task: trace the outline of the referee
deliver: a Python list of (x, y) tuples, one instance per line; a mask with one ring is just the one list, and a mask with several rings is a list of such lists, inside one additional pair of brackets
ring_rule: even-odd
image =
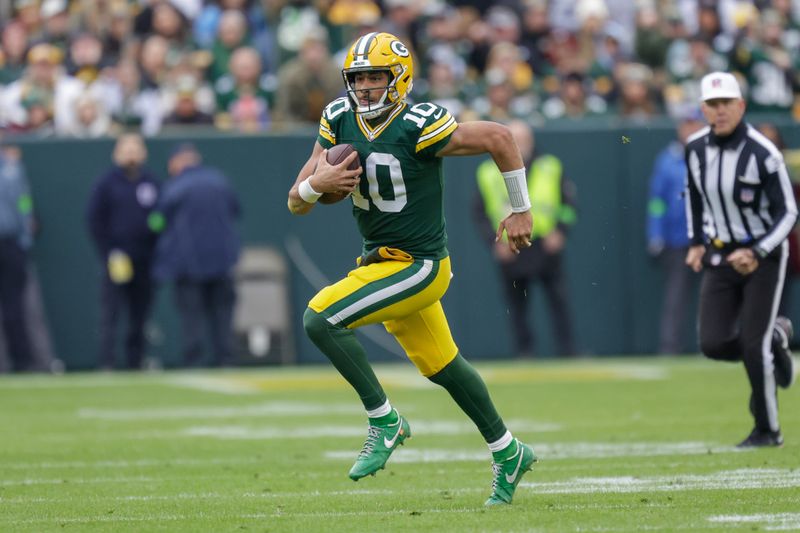
[(776, 386), (789, 387), (794, 379), (793, 359), (787, 347), (793, 329), (788, 319), (776, 316), (785, 275), (788, 252), (787, 237), (797, 219), (797, 210), (789, 177), (781, 153), (772, 143), (743, 120), (745, 105), (736, 78), (729, 73), (715, 72), (705, 76), (701, 82), (702, 110), (709, 125), (688, 138), (685, 152), (688, 175), (687, 213), (691, 243), (685, 262), (695, 271), (704, 270), (701, 286), (699, 313), (699, 336), (701, 351), (712, 360), (743, 361), (751, 387), (750, 411), (756, 422), (752, 432), (737, 446), (742, 447), (782, 446), (783, 442), (779, 424)]

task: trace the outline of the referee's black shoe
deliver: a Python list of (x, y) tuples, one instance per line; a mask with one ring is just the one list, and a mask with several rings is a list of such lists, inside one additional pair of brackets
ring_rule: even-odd
[(792, 354), (789, 348), (789, 343), (793, 336), (793, 327), (791, 321), (787, 318), (782, 316), (778, 316), (775, 321), (775, 326), (773, 330), (772, 342), (772, 346), (774, 357), (774, 372), (776, 384), (783, 388), (788, 388), (793, 384), (795, 377), (795, 366)]
[(772, 447), (782, 447), (784, 442), (780, 431), (765, 431), (754, 428), (748, 437), (735, 446), (741, 448)]

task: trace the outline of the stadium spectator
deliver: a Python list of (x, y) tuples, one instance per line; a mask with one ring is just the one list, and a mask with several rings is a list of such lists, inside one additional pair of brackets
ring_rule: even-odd
[(233, 358), (232, 319), (236, 297), (232, 272), (241, 249), (234, 223), (240, 214), (239, 202), (226, 177), (220, 171), (202, 164), (202, 158), (195, 145), (181, 144), (172, 151), (168, 164), (170, 178), (163, 188), (158, 208), (164, 218), (165, 226), (158, 240), (153, 272), (157, 281), (173, 283), (175, 303), (181, 322), (183, 363), (190, 366), (209, 365), (208, 358), (204, 356), (203, 337), (207, 333), (211, 341), (211, 364), (217, 366), (230, 364)]
[(117, 328), (122, 316), (126, 315), (127, 329), (124, 342), (125, 369), (142, 369), (146, 347), (145, 326), (150, 314), (155, 286), (150, 273), (157, 233), (151, 228), (151, 215), (157, 204), (159, 183), (155, 175), (146, 167), (147, 151), (143, 139), (137, 134), (126, 134), (119, 137), (113, 151), (113, 165), (96, 180), (87, 206), (86, 215), (89, 231), (99, 256), (102, 271), (99, 334), (100, 338), (97, 361), (101, 368), (109, 370), (117, 367)]
[(123, 60), (113, 70), (114, 74), (112, 78), (104, 80), (101, 86), (105, 88), (100, 91), (105, 97), (113, 122), (117, 129), (126, 129), (137, 128), (144, 136), (152, 136), (159, 132), (163, 119), (163, 110), (161, 92), (157, 85), (151, 85), (145, 86), (142, 81), (140, 72), (135, 62), (131, 60)]
[(571, 72), (566, 74), (561, 82), (559, 94), (548, 99), (542, 103), (541, 112), (544, 117), (549, 120), (556, 120), (563, 119), (576, 120), (591, 116), (600, 116), (607, 113), (608, 107), (604, 99), (594, 94), (587, 95), (586, 81), (584, 75), (578, 72)]
[(84, 84), (78, 80), (65, 74), (61, 65), (61, 52), (55, 47), (45, 43), (41, 43), (31, 48), (27, 55), (28, 65), (22, 78), (10, 84), (3, 93), (2, 114), (9, 125), (23, 129), (46, 124), (49, 120), (41, 120), (42, 111), (46, 111), (47, 117), (51, 117), (56, 130), (60, 130), (74, 120), (75, 100), (83, 93)]
[(212, 115), (201, 110), (198, 104), (197, 88), (197, 82), (190, 76), (183, 76), (178, 80), (175, 94), (176, 100), (173, 110), (164, 120), (164, 126), (178, 126), (199, 125), (211, 126), (215, 123)]
[(14, 0), (14, 18), (25, 26), (26, 32), (30, 37), (32, 43), (34, 41), (38, 42), (43, 40), (44, 36), (40, 9), (38, 0)]
[[(63, 50), (69, 71), (77, 70), (80, 78), (97, 79), (97, 71), (125, 60), (134, 60), (142, 72), (142, 92), (157, 90), (164, 97), (163, 114), (169, 114), (174, 106), (172, 68), (187, 61), (208, 70), (209, 82), (232, 86), (228, 59), (235, 47), (255, 48), (261, 59), (260, 84), (268, 96), (263, 101), (254, 93), (248, 93), (236, 114), (244, 125), (234, 125), (229, 109), (220, 110), (217, 127), (264, 131), (277, 87), (277, 72), (299, 53), (304, 39), (324, 22), (334, 50), (340, 50), (341, 43), (366, 33), (392, 28), (407, 35), (411, 50), (418, 50), (417, 92), (424, 93), (437, 48), (448, 47), (452, 55), (466, 62), (466, 74), (456, 73), (465, 117), (480, 116), (484, 111), (469, 109), (487, 69), (491, 51), (501, 42), (519, 48), (519, 58), (535, 76), (525, 81), (522, 68), (509, 75), (517, 92), (524, 92), (537, 106), (560, 95), (561, 81), (571, 71), (585, 75), (587, 95), (602, 97), (610, 109), (621, 105), (619, 81), (627, 63), (644, 64), (653, 70), (650, 90), (660, 95), (669, 116), (677, 116), (684, 105), (697, 101), (697, 80), (708, 72), (729, 68), (748, 82), (747, 98), (752, 110), (800, 115), (800, 79), (794, 74), (800, 70), (800, 23), (788, 0), (749, 3), (732, 0), (690, 0), (636, 3), (625, 0), (538, 0), (464, 3), (420, 2), (413, 0), (348, 0), (319, 4), (307, 0), (270, 2), (251, 0), (175, 0), (143, 0), (135, 5), (123, 0), (15, 0), (14, 16), (3, 26), (4, 43), (0, 52), (0, 87), (21, 78), (26, 50), (44, 42)], [(46, 119), (39, 95), (28, 100), (34, 120), (0, 117), (13, 130), (45, 135), (52, 133), (53, 122)], [(101, 42), (102, 59), (78, 69), (68, 57), (70, 48), (84, 48), (91, 39)], [(198, 103), (203, 113), (215, 113), (215, 106), (205, 102), (205, 90), (198, 89)], [(661, 112), (657, 105), (655, 112), (634, 113), (638, 120), (651, 120)], [(219, 34), (228, 44), (213, 43)], [(332, 54), (340, 61), (346, 50)], [(49, 115), (60, 114), (57, 108), (50, 107)], [(439, 66), (436, 75), (446, 74)]]
[(758, 13), (753, 13), (751, 23), (753, 35), (742, 35), (731, 55), (731, 68), (744, 75), (748, 86), (748, 109), (753, 112), (771, 111), (786, 114), (791, 110), (795, 102), (793, 87), (798, 82), (794, 75), (800, 67), (800, 53), (795, 46), (787, 49), (782, 43), (783, 29), (785, 24), (780, 13), (770, 8), (761, 12), (759, 20)]
[(165, 83), (168, 79), (169, 61), (168, 57), (170, 54), (169, 42), (161, 36), (153, 35), (144, 40), (140, 50), (138, 62), (141, 73), (141, 81), (143, 88), (159, 90), (161, 84)]
[(499, 69), (487, 70), (484, 81), (486, 86), (485, 95), (477, 98), (471, 102), (470, 111), (462, 114), (466, 121), (476, 117), (482, 120), (488, 120), (504, 122), (514, 119), (522, 119), (528, 121), (536, 121), (536, 103), (531, 94), (515, 95), (514, 83), (508, 78), (505, 72)]
[(384, 30), (410, 42), (412, 47), (414, 46), (417, 29), (421, 12), (423, 6), (413, 0), (384, 0), (385, 16), (381, 25)]
[(28, 371), (34, 369), (29, 332), (24, 305), (24, 291), (27, 283), (28, 253), (33, 238), (32, 201), (28, 182), (17, 148), (2, 146), (0, 150), (0, 307), (2, 311), (2, 324), (13, 371)]
[(275, 120), (280, 122), (312, 124), (317, 122), (324, 107), (342, 93), (341, 71), (331, 60), (328, 48), (327, 32), (322, 28), (318, 28), (307, 36), (297, 57), (285, 64), (278, 73), (278, 88), (275, 101)]
[(95, 138), (107, 136), (112, 133), (112, 120), (104, 101), (87, 92), (75, 100), (74, 122), (69, 123), (64, 126), (64, 129), (57, 132), (59, 135), (78, 138)]
[(667, 110), (671, 116), (676, 116), (688, 105), (694, 105), (700, 98), (700, 79), (706, 74), (713, 71), (722, 71), (727, 69), (728, 61), (724, 56), (717, 53), (701, 35), (696, 34), (686, 39), (678, 39), (672, 42), (667, 50), (666, 59), (666, 82), (663, 91), (663, 97)]
[(2, 86), (10, 83), (21, 77), (25, 69), (26, 63), (26, 54), (28, 47), (28, 35), (25, 27), (21, 22), (13, 21), (4, 26), (0, 38), (0, 56), (2, 59), (0, 62), (0, 90), (2, 90)]
[(102, 69), (109, 65), (108, 61), (104, 57), (102, 43), (99, 38), (92, 34), (84, 33), (73, 37), (69, 45), (67, 57), (66, 55), (65, 68), (67, 74), (83, 82), (86, 87), (91, 86), (100, 76)]
[(215, 88), (217, 96), (217, 108), (219, 113), (216, 119), (216, 124), (223, 129), (233, 129), (246, 132), (255, 132), (268, 130), (270, 122), (270, 100), (271, 96), (268, 77), (262, 74), (261, 61), (257, 51), (250, 47), (243, 47), (236, 50), (230, 58), (230, 73), (217, 81)]
[(541, 76), (553, 73), (553, 66), (551, 62), (552, 31), (549, 20), (546, 0), (531, 0), (524, 3), (524, 8), (522, 22), (522, 29), (521, 44), (526, 50), (527, 61), (536, 75)]
[(647, 250), (650, 256), (658, 261), (664, 275), (663, 298), (659, 323), (658, 352), (662, 354), (676, 354), (685, 352), (684, 327), (692, 285), (692, 271), (684, 264), (689, 244), (687, 229), (685, 202), (683, 196), (686, 180), (686, 167), (684, 152), (687, 138), (705, 125), (699, 108), (687, 108), (680, 119), (677, 130), (677, 137), (657, 155), (650, 179), (650, 189), (647, 207)]
[(276, 39), (278, 47), (279, 63), (284, 63), (296, 55), (302, 46), (305, 36), (322, 25), (320, 14), (316, 7), (309, 0), (298, 0), (289, 2), (280, 9), (276, 27)]
[(701, 80), (702, 109), (709, 126), (688, 139), (686, 152), (688, 176), (687, 210), (690, 214), (689, 236), (692, 241), (685, 262), (696, 272), (703, 270), (701, 287), (698, 330), (701, 350), (711, 359), (744, 363), (751, 389), (750, 411), (754, 419), (754, 430), (737, 446), (742, 447), (781, 446), (783, 441), (778, 418), (777, 387), (788, 388), (794, 382), (794, 363), (788, 348), (793, 326), (786, 318), (776, 316), (785, 273), (788, 248), (786, 238), (796, 222), (798, 212), (782, 155), (771, 142), (744, 121), (745, 105), (737, 79), (730, 73), (715, 72), (707, 75)]
[(527, 183), (532, 205), (531, 212), (534, 221), (530, 247), (522, 249), (518, 255), (511, 252), (505, 239), (496, 242), (494, 229), (509, 210), (509, 200), (503, 184), (503, 177), (492, 159), (484, 161), (477, 169), (478, 193), (472, 210), (483, 241), (490, 244), (493, 256), (500, 270), (504, 297), (508, 306), (515, 353), (521, 357), (531, 357), (535, 353), (536, 343), (534, 328), (530, 326), (529, 313), (533, 284), (541, 284), (549, 307), (553, 330), (553, 336), (558, 354), (564, 356), (574, 355), (576, 351), (564, 266), (564, 252), (568, 230), (576, 221), (574, 184), (564, 176), (561, 162), (554, 155), (537, 153), (532, 129), (524, 121), (512, 121), (508, 126), (519, 148), (528, 171)]
[(60, 49), (63, 54), (67, 53), (69, 46), (71, 29), (67, 0), (44, 0), (41, 4), (40, 13), (43, 23), (43, 40)]
[(618, 112), (621, 117), (641, 122), (645, 122), (658, 113), (659, 109), (653, 85), (653, 71), (643, 64), (630, 63), (620, 66), (621, 72), (619, 82), (620, 91), (618, 107)]
[(223, 76), (228, 73), (229, 61), (233, 52), (239, 48), (251, 45), (247, 32), (247, 21), (245, 15), (239, 10), (226, 10), (221, 14), (218, 26), (217, 35), (211, 47), (211, 62), (208, 69), (208, 79), (213, 83)]
[(466, 74), (466, 64), (450, 47), (443, 45), (432, 49), (429, 53), (432, 57), (429, 65), (427, 80), (420, 80), (419, 85), (414, 87), (418, 100), (431, 102), (445, 108), (458, 119), (467, 108), (469, 97), (465, 92), (464, 78)]

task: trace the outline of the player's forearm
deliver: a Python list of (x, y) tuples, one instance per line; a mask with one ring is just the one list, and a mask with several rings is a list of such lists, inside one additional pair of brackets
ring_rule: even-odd
[(298, 191), (298, 186), (296, 185), (292, 187), (289, 193), (287, 205), (290, 212), (294, 215), (301, 215), (309, 213), (315, 204), (312, 203), (308, 203), (301, 198)]
[(524, 163), (518, 147), (510, 131), (507, 127), (497, 124), (496, 127), (492, 128), (486, 138), (486, 148), (501, 172), (506, 172), (519, 169), (523, 167)]
[(298, 175), (295, 183), (289, 191), (287, 206), (291, 213), (295, 215), (300, 215), (307, 214), (314, 206), (314, 202), (310, 202), (303, 198), (300, 189), (301, 184), (311, 176), (313, 172), (313, 165), (309, 160), (303, 167)]
[(303, 215), (309, 213), (314, 206), (315, 202), (313, 198), (304, 199), (303, 194), (301, 194), (301, 187), (306, 180), (311, 176), (311, 172), (304, 168), (301, 172), (296, 182), (290, 190), (287, 204), (291, 213), (295, 215)]

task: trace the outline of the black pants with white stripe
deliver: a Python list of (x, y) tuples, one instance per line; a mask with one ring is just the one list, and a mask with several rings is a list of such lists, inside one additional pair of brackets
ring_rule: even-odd
[(772, 345), (772, 333), (785, 275), (788, 247), (785, 243), (768, 257), (760, 259), (758, 268), (749, 275), (741, 275), (724, 262), (725, 252), (715, 258), (716, 251), (712, 249), (706, 255), (700, 296), (699, 317), (699, 339), (702, 352), (711, 359), (744, 363), (752, 391), (751, 404), (756, 427), (763, 431), (779, 431), (778, 414)]

